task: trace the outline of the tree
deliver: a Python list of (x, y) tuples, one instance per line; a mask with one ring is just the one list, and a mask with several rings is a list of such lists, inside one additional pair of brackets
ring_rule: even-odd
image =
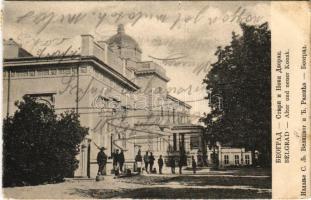
[(73, 112), (66, 112), (58, 117), (55, 113), (54, 109), (45, 104), (36, 102), (36, 100), (28, 96), (24, 96), (22, 102), (15, 102), (18, 109), (14, 114), (14, 116), (4, 119), (3, 134), (3, 182), (4, 186), (24, 185), (34, 185), (46, 182), (55, 182), (62, 181), (64, 177), (69, 177), (78, 166), (78, 161), (75, 156), (79, 153), (79, 145), (88, 132), (88, 129), (81, 126), (77, 114)]
[[(219, 59), (212, 64), (212, 68), (203, 81), (206, 85), (206, 89), (209, 95), (212, 111), (200, 120), (206, 124), (208, 130), (213, 133), (220, 142), (229, 144), (233, 146), (245, 147), (252, 151), (256, 150), (260, 151), (263, 165), (271, 165), (271, 74), (271, 63), (270, 59), (271, 53), (271, 33), (268, 27), (268, 22), (258, 26), (252, 25), (241, 24), (243, 36), (236, 35), (233, 31), (231, 43), (223, 48), (218, 46), (215, 56)], [(221, 99), (213, 98), (220, 95)]]

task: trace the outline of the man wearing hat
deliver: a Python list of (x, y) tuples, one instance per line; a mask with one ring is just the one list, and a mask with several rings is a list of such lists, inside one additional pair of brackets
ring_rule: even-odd
[(98, 175), (106, 175), (106, 169), (107, 157), (105, 153), (104, 152), (105, 148), (103, 146), (102, 148), (101, 146), (100, 151), (97, 155), (97, 162), (99, 167), (98, 171)]

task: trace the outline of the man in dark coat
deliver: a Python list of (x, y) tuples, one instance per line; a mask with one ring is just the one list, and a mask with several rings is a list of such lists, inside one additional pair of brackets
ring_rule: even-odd
[(139, 149), (137, 154), (135, 158), (136, 165), (138, 173), (141, 173), (142, 163), (142, 161), (141, 150)]
[(115, 175), (118, 175), (119, 174), (118, 165), (119, 150), (117, 149), (116, 149), (112, 156), (113, 162), (113, 168)]
[(151, 151), (149, 158), (150, 174), (151, 173), (153, 172), (153, 167), (155, 158), (154, 157), (152, 152)]
[(159, 169), (159, 173), (162, 174), (162, 170), (164, 162), (163, 161), (162, 156), (161, 154), (158, 160)]
[(149, 161), (148, 150), (144, 156), (145, 169), (148, 174), (149, 172), (148, 171), (148, 167)]
[(102, 148), (101, 146), (100, 151), (97, 155), (97, 162), (99, 167), (98, 170), (98, 175), (105, 175), (106, 173), (106, 169), (107, 157), (105, 153), (104, 152), (105, 148), (103, 146)]
[(120, 171), (123, 172), (123, 167), (125, 160), (123, 151), (122, 149), (118, 157), (119, 167), (120, 165)]

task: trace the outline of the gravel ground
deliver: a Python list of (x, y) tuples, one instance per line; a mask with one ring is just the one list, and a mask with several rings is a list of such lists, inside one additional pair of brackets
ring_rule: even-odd
[(271, 178), (268, 173), (254, 171), (242, 172), (238, 171), (216, 172), (211, 172), (199, 175), (193, 175), (189, 174), (185, 175), (142, 175), (130, 177), (114, 179), (113, 176), (106, 176), (105, 180), (97, 182), (94, 180), (76, 180), (55, 184), (49, 184), (37, 186), (32, 186), (8, 188), (3, 188), (3, 193), (6, 198), (23, 199), (70, 199), (93, 198), (181, 198), (267, 198), (271, 198)]

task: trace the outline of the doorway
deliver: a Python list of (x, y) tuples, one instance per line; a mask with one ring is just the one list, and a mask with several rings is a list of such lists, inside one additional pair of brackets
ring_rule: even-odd
[(91, 146), (92, 145), (88, 144), (87, 155), (87, 177), (90, 178), (90, 156)]

